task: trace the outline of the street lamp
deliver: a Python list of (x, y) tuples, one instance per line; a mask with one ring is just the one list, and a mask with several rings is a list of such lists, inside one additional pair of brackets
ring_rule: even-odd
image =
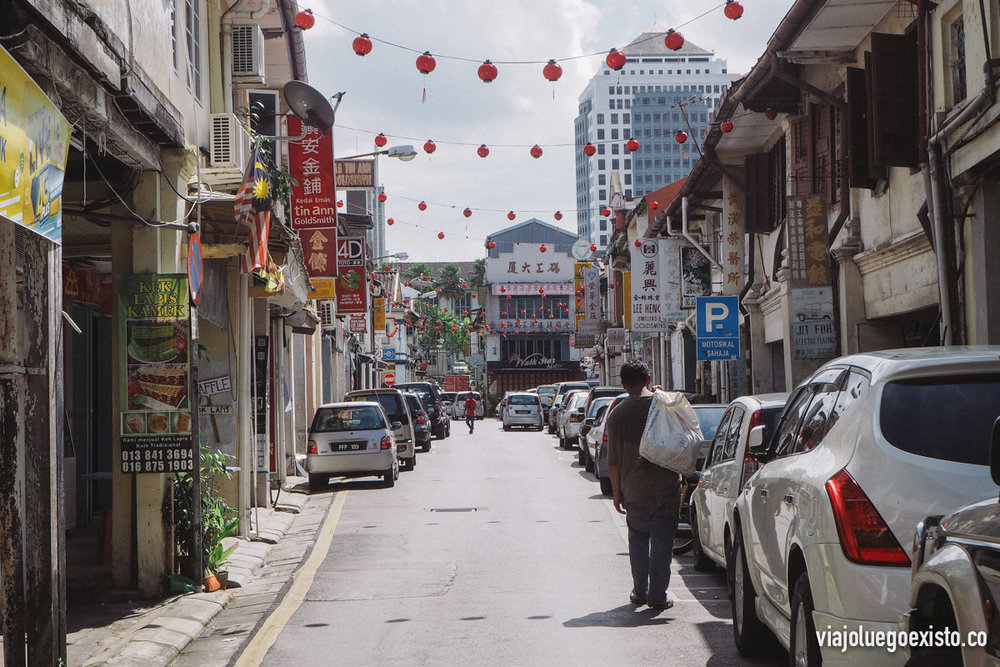
[(378, 257), (372, 258), (371, 257), (371, 261), (376, 261), (384, 259), (388, 259), (392, 258), (404, 261), (408, 259), (408, 252), (402, 251), (394, 254), (386, 255)]
[(337, 158), (339, 160), (348, 160), (383, 155), (396, 158), (404, 162), (410, 161), (418, 154), (412, 145), (401, 145), (391, 147), (387, 149), (349, 156)]

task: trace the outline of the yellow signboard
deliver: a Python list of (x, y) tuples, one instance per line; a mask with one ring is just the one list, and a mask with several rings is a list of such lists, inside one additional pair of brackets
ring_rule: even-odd
[(61, 243), (62, 219), (62, 195), (65, 167), (68, 154), (71, 126), (28, 75), (4, 48), (0, 45), (0, 215), (56, 243)]
[(336, 278), (324, 278), (312, 277), (310, 280), (313, 286), (313, 290), (308, 294), (310, 299), (336, 299)]
[(383, 332), (385, 329), (385, 314), (386, 298), (373, 298), (372, 302), (373, 312), (373, 331), (378, 332)]
[[(627, 271), (623, 273), (623, 289), (622, 294), (625, 295), (627, 300), (631, 294), (631, 271)], [(632, 309), (630, 303), (626, 303), (624, 310), (624, 329), (631, 329)]]

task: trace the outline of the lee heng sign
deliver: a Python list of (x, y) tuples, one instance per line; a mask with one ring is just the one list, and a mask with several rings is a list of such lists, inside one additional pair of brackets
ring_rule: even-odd
[(631, 246), (631, 331), (664, 332), (670, 323), (685, 320), (685, 313), (681, 308), (680, 275), (680, 243), (672, 239), (642, 239), (639, 247)]

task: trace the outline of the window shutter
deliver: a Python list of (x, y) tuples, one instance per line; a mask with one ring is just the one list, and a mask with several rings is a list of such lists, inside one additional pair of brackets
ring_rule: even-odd
[(768, 233), (771, 228), (771, 196), (772, 190), (770, 180), (772, 173), (769, 153), (745, 155), (746, 179), (746, 233)]
[(812, 187), (814, 193), (822, 194), (828, 203), (831, 201), (829, 187), (833, 172), (832, 159), (833, 155), (830, 130), (831, 116), (831, 108), (824, 104), (816, 104), (811, 107), (811, 116), (814, 122), (814, 177)]
[(773, 230), (786, 215), (786, 192), (787, 172), (786, 141), (783, 135), (771, 150), (771, 177), (770, 190), (772, 218), (770, 222), (769, 230)]
[(872, 33), (871, 73), (872, 113), (874, 165), (882, 167), (894, 166), (915, 167), (919, 164), (918, 151), (920, 136), (918, 124), (917, 47), (915, 36)]
[(850, 188), (859, 188), (874, 189), (878, 179), (871, 174), (869, 159), (868, 122), (867, 99), (864, 69), (847, 67), (847, 102), (849, 145), (848, 163)]
[(792, 136), (793, 142), (792, 151), (792, 195), (798, 195), (812, 194), (813, 184), (813, 153), (814, 149), (812, 133), (812, 119), (810, 115), (795, 119), (792, 123)]

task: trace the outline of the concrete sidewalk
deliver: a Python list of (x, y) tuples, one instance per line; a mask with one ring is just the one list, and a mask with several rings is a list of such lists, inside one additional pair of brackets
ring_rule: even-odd
[[(237, 547), (229, 561), (229, 589), (210, 593), (190, 593), (178, 595), (151, 606), (139, 607), (127, 603), (120, 605), (124, 613), (110, 623), (107, 618), (115, 615), (112, 609), (103, 609), (94, 620), (74, 618), (74, 624), (81, 627), (67, 635), (69, 665), (152, 667), (169, 664), (190, 646), (203, 649), (193, 662), (182, 658), (173, 664), (226, 665), (250, 637), (257, 623), (280, 597), (286, 582), (308, 552), (334, 495), (330, 492), (309, 496), (304, 478), (289, 478), (273, 509), (254, 511), (251, 521), (259, 521), (254, 541), (232, 539)], [(233, 616), (241, 618), (238, 631), (226, 633), (225, 641), (211, 643), (213, 622)], [(258, 618), (249, 617), (242, 601), (249, 601)]]

